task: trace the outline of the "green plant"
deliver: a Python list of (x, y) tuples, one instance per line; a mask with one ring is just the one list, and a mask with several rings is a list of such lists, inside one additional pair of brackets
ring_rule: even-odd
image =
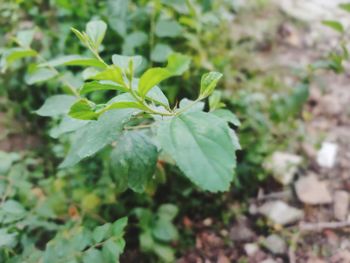
[[(234, 131), (229, 128), (227, 116), (234, 115), (228, 111), (215, 109), (210, 112), (203, 112), (204, 104), (200, 101), (211, 95), (222, 74), (215, 71), (202, 75), (199, 97), (193, 101), (186, 99), (181, 100), (178, 106), (171, 108), (166, 97), (157, 85), (168, 78), (180, 75), (188, 69), (190, 59), (186, 56), (175, 53), (169, 56), (167, 66), (147, 69), (139, 79), (135, 78), (135, 72), (142, 62), (142, 58), (138, 56), (129, 57), (118, 55), (112, 55), (112, 65), (108, 65), (99, 55), (99, 49), (107, 28), (106, 24), (101, 21), (88, 22), (85, 33), (72, 29), (81, 41), (92, 53), (95, 57), (84, 57), (73, 55), (58, 58), (38, 65), (30, 78), (40, 81), (55, 77), (59, 74), (55, 67), (62, 65), (90, 66), (85, 72), (85, 78), (90, 81), (85, 82), (81, 88), (77, 89), (62, 79), (72, 95), (57, 95), (50, 97), (36, 113), (42, 116), (55, 117), (61, 115), (67, 115), (60, 125), (61, 133), (75, 131), (73, 143), (67, 156), (60, 166), (64, 168), (72, 166), (87, 157), (91, 156), (116, 141), (116, 146), (111, 154), (112, 161), (117, 171), (118, 181), (136, 191), (143, 191), (154, 173), (158, 157), (158, 149), (152, 139), (156, 139), (159, 147), (173, 159), (186, 176), (200, 188), (214, 192), (228, 190), (233, 177), (233, 172), (235, 165), (235, 152), (239, 145)], [(83, 96), (92, 92), (107, 90), (117, 91), (117, 95), (105, 103), (97, 104)], [(24, 42), (17, 37), (17, 42), (23, 47), (19, 50), (15, 50), (5, 58), (9, 62), (11, 57), (33, 56), (37, 53), (29, 47), (29, 41)], [(147, 137), (144, 129), (152, 130), (157, 136)]]

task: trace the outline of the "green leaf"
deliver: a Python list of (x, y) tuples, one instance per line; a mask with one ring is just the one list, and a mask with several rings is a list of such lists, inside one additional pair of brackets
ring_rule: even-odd
[(180, 36), (182, 32), (182, 28), (179, 23), (174, 20), (159, 20), (156, 25), (155, 30), (155, 34), (159, 37), (175, 37)]
[(158, 42), (152, 51), (151, 54), (151, 60), (155, 62), (164, 62), (166, 61), (168, 56), (173, 52), (172, 48), (168, 45), (159, 43)]
[(0, 152), (0, 174), (4, 174), (8, 172), (11, 167), (12, 164), (17, 161), (21, 158), (19, 154), (13, 153), (8, 153), (1, 151)]
[(163, 218), (159, 218), (155, 223), (154, 228), (153, 226), (152, 232), (153, 236), (157, 239), (164, 242), (176, 241), (178, 238), (178, 232), (176, 228), (172, 223), (172, 222)]
[(207, 97), (207, 96), (211, 95), (215, 88), (218, 82), (221, 78), (223, 76), (221, 73), (217, 72), (211, 72), (204, 74), (201, 79), (200, 97), (203, 98)]
[(68, 113), (70, 117), (77, 119), (84, 120), (92, 120), (97, 119), (98, 115), (94, 110), (96, 107), (96, 105), (90, 101), (86, 99), (81, 99), (77, 101), (71, 106), (69, 113)]
[(107, 27), (106, 23), (100, 20), (95, 20), (87, 23), (86, 28), (86, 32), (90, 39), (93, 43), (96, 49), (98, 49), (104, 38), (107, 28)]
[(158, 136), (163, 150), (171, 156), (176, 162), (179, 167), (188, 178), (202, 189), (214, 192), (228, 190), (233, 177), (233, 170), (236, 166), (235, 155), (235, 150), (231, 140), (230, 130), (226, 122), (212, 114), (196, 111), (198, 112), (189, 112), (165, 121), (160, 126), (158, 130)]
[(83, 256), (83, 263), (104, 263), (102, 252), (100, 250), (93, 248), (91, 248), (86, 251)]
[(62, 56), (46, 62), (39, 65), (39, 66), (44, 67), (55, 67), (64, 65), (71, 66), (91, 66), (99, 68), (106, 68), (105, 64), (98, 60), (94, 58), (91, 58), (83, 57), (79, 55), (65, 55), (67, 56)]
[(18, 202), (14, 200), (7, 200), (1, 205), (0, 210), (0, 223), (5, 224), (14, 222), (19, 220), (25, 217), (27, 212), (26, 211), (24, 207)]
[(350, 3), (341, 3), (343, 4), (339, 4), (339, 7), (344, 10), (348, 12), (350, 12)]
[(226, 109), (218, 109), (211, 112), (211, 113), (224, 120), (238, 127), (242, 124), (240, 122), (239, 120), (235, 114), (230, 111)]
[(125, 242), (123, 239), (114, 241), (116, 240), (109, 239), (103, 246), (102, 250), (104, 261), (106, 263), (112, 263), (119, 262), (119, 258), (122, 253), (124, 250), (125, 246)]
[(5, 248), (11, 248), (15, 247), (15, 246), (17, 242), (17, 233), (8, 233), (8, 230), (4, 228), (1, 228), (0, 231), (0, 249)]
[(16, 38), (17, 42), (23, 47), (29, 47), (31, 45), (34, 35), (35, 31), (31, 29), (29, 30), (22, 30), (18, 32), (17, 31)]
[(122, 48), (122, 53), (127, 55), (131, 55), (135, 53), (135, 48), (140, 47), (147, 43), (148, 43), (148, 35), (144, 32), (140, 31), (136, 31), (128, 35), (124, 38), (124, 42)]
[(124, 87), (125, 86), (124, 83), (123, 75), (120, 68), (115, 66), (109, 66), (107, 69), (89, 78), (89, 79), (96, 80), (109, 80), (114, 82)]
[[(152, 143), (150, 139), (139, 132), (135, 131), (131, 131), (129, 132), (125, 132), (121, 138), (117, 141), (117, 145), (114, 149), (111, 154), (113, 173), (113, 177), (120, 177), (127, 180), (129, 188), (137, 192), (143, 192), (148, 182), (149, 182), (155, 171), (158, 154), (157, 147)], [(116, 178), (117, 182), (118, 178)]]
[(98, 243), (109, 238), (111, 236), (112, 232), (111, 233), (112, 224), (108, 223), (105, 224), (101, 226), (99, 226), (95, 228), (92, 234), (94, 241)]
[(333, 30), (337, 31), (341, 33), (344, 33), (344, 28), (342, 24), (340, 22), (331, 20), (324, 20), (326, 21), (322, 21), (322, 25), (323, 24), (328, 27), (333, 29)]
[(0, 67), (2, 68), (2, 72), (4, 72), (8, 66), (9, 66), (14, 62), (17, 60), (28, 57), (32, 57), (37, 55), (37, 52), (31, 49), (21, 48), (10, 48), (12, 49), (7, 49), (3, 54), (0, 63)]
[(128, 90), (126, 88), (112, 81), (104, 80), (106, 81), (100, 80), (102, 81), (93, 81), (85, 83), (84, 83), (83, 87), (79, 91), (81, 95), (89, 93), (96, 91), (109, 90), (117, 90), (125, 92)]
[(72, 118), (68, 116), (65, 116), (62, 120), (59, 125), (50, 130), (50, 133), (49, 133), (52, 138), (57, 138), (66, 133), (72, 132), (77, 130), (77, 129), (81, 128), (89, 123), (89, 121), (80, 120)]
[(179, 210), (178, 207), (172, 204), (163, 204), (158, 208), (158, 212), (157, 213), (160, 218), (163, 218), (169, 221), (173, 220), (176, 216), (177, 215)]
[(39, 116), (52, 117), (60, 115), (67, 114), (68, 113), (70, 108), (74, 103), (76, 101), (76, 97), (68, 95), (55, 95), (50, 97), (44, 102), (44, 103), (35, 113), (39, 115)]
[(33, 85), (33, 84), (49, 80), (49, 79), (53, 78), (58, 75), (58, 73), (50, 69), (44, 68), (41, 68), (37, 69), (33, 72), (30, 73), (25, 76), (25, 82), (29, 85)]
[(113, 236), (117, 237), (119, 238), (124, 236), (124, 231), (128, 223), (128, 219), (127, 217), (123, 217), (114, 222), (112, 226)]
[(168, 60), (168, 64), (166, 68), (152, 68), (147, 70), (140, 78), (138, 90), (141, 96), (144, 97), (149, 91), (151, 89), (162, 81), (173, 76), (178, 76), (184, 73), (189, 67), (190, 62), (190, 58), (184, 55), (179, 54), (175, 53), (169, 56)]
[(114, 65), (122, 69), (123, 70), (127, 70), (129, 66), (131, 61), (132, 61), (133, 66), (133, 70), (137, 69), (141, 64), (142, 62), (142, 57), (140, 56), (124, 56), (115, 54), (115, 55), (112, 56), (112, 61)]
[(76, 132), (71, 148), (67, 156), (64, 161), (60, 166), (60, 168), (64, 168), (72, 166), (76, 164), (81, 160), (85, 158), (93, 155), (109, 144), (116, 140), (122, 133), (123, 127), (126, 122), (130, 119), (134, 111), (130, 109), (123, 109), (121, 110), (115, 110), (109, 111), (100, 116), (100, 118), (96, 121), (92, 121), (85, 126), (81, 129)]
[(186, 98), (184, 98), (180, 101), (179, 105), (179, 109), (183, 109), (189, 107), (191, 104), (191, 107), (186, 110), (188, 111), (203, 111), (205, 104), (204, 102), (200, 101), (193, 103), (195, 102)]
[(217, 109), (221, 108), (225, 106), (225, 104), (221, 102), (221, 91), (214, 90), (212, 94), (209, 97), (209, 105), (210, 111), (213, 111)]
[(191, 59), (190, 57), (179, 53), (174, 53), (170, 55), (169, 54), (168, 61), (167, 69), (171, 74), (173, 76), (179, 76), (183, 74), (184, 72), (188, 70), (190, 65)]

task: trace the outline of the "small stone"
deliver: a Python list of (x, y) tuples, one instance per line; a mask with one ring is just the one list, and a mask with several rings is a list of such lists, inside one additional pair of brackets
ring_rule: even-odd
[(274, 259), (270, 258), (266, 259), (260, 262), (263, 263), (277, 263)]
[(265, 239), (263, 243), (266, 248), (274, 254), (282, 254), (286, 253), (287, 247), (286, 242), (279, 236), (275, 234), (272, 234)]
[(280, 183), (284, 185), (287, 185), (291, 183), (299, 165), (301, 164), (302, 160), (300, 156), (288, 153), (282, 152), (275, 152), (268, 160), (264, 165), (266, 169), (271, 171), (274, 178)]
[(207, 218), (203, 221), (203, 225), (206, 226), (211, 226), (213, 222), (214, 221), (210, 218)]
[(349, 194), (345, 191), (336, 191), (334, 194), (334, 217), (338, 220), (342, 221), (346, 220), (347, 214), (348, 214), (349, 200)]
[(319, 166), (327, 168), (331, 168), (334, 166), (336, 159), (336, 155), (338, 147), (336, 144), (328, 142), (323, 142), (320, 150), (318, 151), (317, 156), (317, 162)]
[(315, 175), (312, 174), (305, 177), (301, 177), (295, 184), (295, 187), (298, 198), (304, 203), (312, 205), (327, 204), (332, 203), (332, 197), (329, 190), (327, 185), (325, 182), (319, 181)]
[(237, 219), (237, 223), (230, 229), (230, 233), (229, 234), (230, 238), (234, 241), (240, 242), (245, 241), (249, 241), (255, 238), (255, 234), (249, 227), (247, 218), (246, 218), (242, 216)]
[(230, 263), (231, 262), (227, 256), (220, 254), (222, 255), (219, 255), (217, 262), (218, 263)]
[(275, 223), (275, 224), (284, 225), (288, 224), (293, 223), (303, 218), (303, 211), (300, 210), (296, 208), (290, 206), (284, 202), (277, 200), (279, 201), (274, 201), (268, 202), (263, 205), (259, 208), (259, 212)]
[(252, 256), (259, 251), (259, 246), (255, 243), (248, 243), (244, 245), (244, 249), (246, 253), (248, 256)]

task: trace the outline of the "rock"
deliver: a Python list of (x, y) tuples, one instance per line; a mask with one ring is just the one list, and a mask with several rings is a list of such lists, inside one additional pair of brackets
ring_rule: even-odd
[(334, 166), (336, 159), (336, 155), (338, 147), (336, 144), (327, 142), (323, 142), (320, 150), (318, 151), (317, 156), (317, 162), (319, 166), (327, 168), (331, 168)]
[(246, 218), (242, 216), (237, 219), (237, 223), (230, 229), (229, 237), (230, 235), (231, 240), (239, 242), (245, 241), (249, 241), (255, 238), (255, 234), (249, 227), (247, 218)]
[(244, 245), (244, 249), (246, 253), (248, 256), (252, 256), (257, 252), (259, 251), (259, 246), (255, 243), (248, 243)]
[(266, 259), (260, 262), (263, 263), (277, 263), (277, 261), (273, 260), (275, 259), (270, 258)]
[(220, 254), (222, 255), (219, 255), (217, 262), (218, 263), (230, 263), (231, 261), (230, 260), (227, 256)]
[(284, 185), (288, 185), (292, 180), (296, 172), (298, 167), (301, 163), (302, 162), (302, 158), (300, 156), (288, 153), (282, 152), (275, 152), (268, 160), (264, 165), (266, 169), (271, 171), (274, 178), (279, 182)]
[(263, 243), (266, 248), (274, 254), (282, 254), (286, 253), (287, 249), (287, 246), (285, 241), (279, 236), (275, 234), (271, 234), (273, 235), (270, 235), (265, 239)]
[(312, 174), (305, 177), (301, 177), (295, 184), (295, 187), (296, 193), (299, 199), (304, 203), (312, 205), (327, 204), (332, 203), (332, 197), (329, 191), (328, 187), (326, 183), (322, 181), (319, 181), (315, 175)]
[(334, 194), (334, 217), (338, 220), (342, 221), (346, 220), (348, 212), (349, 202), (349, 194), (345, 191), (336, 191)]
[(292, 223), (297, 221), (303, 218), (303, 211), (300, 210), (296, 208), (290, 206), (284, 202), (282, 201), (272, 201), (266, 203), (259, 208), (259, 212), (275, 223), (277, 224), (284, 225)]

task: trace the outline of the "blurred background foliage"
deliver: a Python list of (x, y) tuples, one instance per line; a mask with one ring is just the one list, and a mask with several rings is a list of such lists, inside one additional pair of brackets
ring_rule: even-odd
[[(122, 251), (123, 243), (112, 243), (122, 237), (121, 231), (117, 233), (118, 238), (111, 243), (98, 241), (87, 238), (99, 226), (114, 222), (124, 216), (129, 216), (128, 230), (126, 235), (127, 251), (125, 256), (131, 259), (140, 253), (147, 255), (145, 262), (170, 262), (194, 243), (193, 233), (181, 228), (180, 220), (183, 216), (200, 217), (215, 215), (226, 223), (235, 214), (227, 211), (228, 200), (232, 200), (238, 196), (247, 197), (256, 192), (258, 184), (268, 180), (268, 173), (261, 167), (264, 161), (274, 150), (294, 148), (289, 130), (297, 130), (292, 136), (301, 136), (303, 129), (300, 119), (303, 115), (301, 109), (308, 97), (309, 71), (303, 68), (287, 69), (269, 69), (256, 62), (257, 53), (271, 49), (282, 19), (290, 19), (263, 0), (250, 1), (242, 7), (237, 1), (223, 0), (158, 0), (146, 1), (110, 0), (106, 1), (90, 0), (0, 0), (0, 51), (1, 57), (0, 102), (0, 140), (15, 139), (14, 135), (35, 136), (34, 144), (28, 149), (24, 146), (8, 148), (16, 153), (0, 152), (0, 194), (1, 198), (0, 217), (0, 262), (37, 262), (40, 258), (47, 262), (91, 262), (102, 253), (108, 258), (108, 247), (113, 246)], [(210, 103), (218, 103), (215, 98), (222, 98), (227, 107), (237, 114), (242, 124), (238, 132), (242, 149), (238, 154), (237, 178), (230, 192), (225, 194), (209, 194), (198, 190), (184, 178), (171, 176), (179, 171), (175, 168), (158, 163), (154, 182), (143, 195), (128, 191), (119, 195), (112, 180), (113, 170), (104, 152), (76, 167), (66, 170), (58, 170), (57, 166), (69, 147), (69, 138), (53, 139), (49, 136), (59, 121), (49, 121), (33, 114), (48, 96), (69, 90), (58, 80), (63, 79), (75, 87), (81, 85), (83, 76), (73, 66), (64, 70), (68, 73), (44, 82), (30, 83), (30, 72), (34, 62), (32, 57), (8, 60), (8, 54), (17, 46), (13, 37), (24, 30), (34, 30), (33, 46), (45, 60), (69, 54), (82, 54), (86, 51), (71, 32), (70, 28), (84, 29), (86, 23), (94, 19), (103, 19), (109, 27), (101, 52), (103, 58), (110, 58), (112, 54), (143, 55), (145, 67), (151, 65), (162, 65), (173, 51), (192, 56), (191, 70), (182, 77), (168, 82), (161, 87), (174, 105), (183, 97), (195, 98), (201, 74), (211, 69), (222, 72), (225, 77)], [(258, 15), (265, 9), (274, 14), (272, 19), (264, 21)], [(94, 101), (101, 102), (108, 93), (91, 94)], [(91, 233), (78, 235), (76, 231)], [(85, 239), (86, 245), (78, 246)], [(286, 76), (292, 81), (286, 82)]]

